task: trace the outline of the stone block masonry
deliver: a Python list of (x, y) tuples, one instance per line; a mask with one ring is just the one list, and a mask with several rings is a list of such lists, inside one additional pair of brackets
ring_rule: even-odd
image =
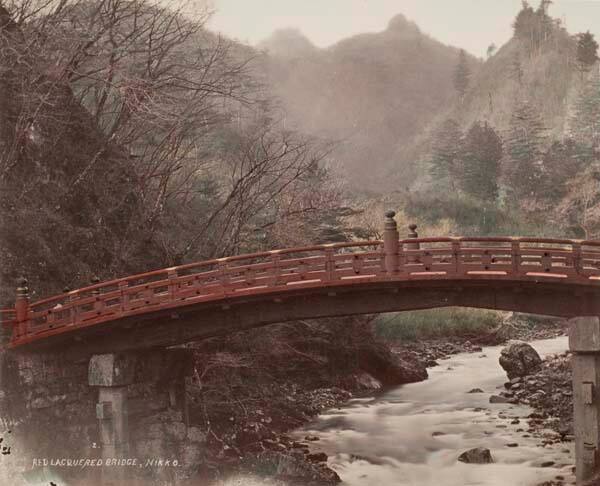
[[(202, 430), (188, 425), (185, 383), (191, 361), (188, 350), (180, 348), (122, 354), (110, 354), (72, 358), (67, 352), (27, 353), (6, 350), (0, 354), (0, 417), (6, 435), (10, 429), (11, 453), (0, 460), (0, 479), (16, 486), (24, 484), (23, 473), (34, 474), (46, 458), (52, 474), (78, 484), (99, 484), (109, 479), (143, 478), (145, 484), (188, 477), (198, 470), (203, 461), (205, 436)], [(97, 467), (67, 467), (59, 461), (50, 466), (51, 459), (97, 459), (100, 460), (129, 459), (129, 464)], [(133, 458), (137, 467), (131, 467)]]

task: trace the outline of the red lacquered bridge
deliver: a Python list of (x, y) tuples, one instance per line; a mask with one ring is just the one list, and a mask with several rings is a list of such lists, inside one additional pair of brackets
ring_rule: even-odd
[(600, 314), (600, 241), (502, 237), (473, 238), (469, 237), (418, 238), (412, 225), (410, 238), (400, 239), (391, 211), (387, 215), (383, 240), (321, 245), (236, 256), (178, 266), (103, 282), (35, 302), (29, 303), (25, 281), (18, 289), (15, 308), (3, 311), (4, 323), (13, 329), (9, 346), (34, 348), (46, 344), (67, 343), (97, 351), (173, 345), (268, 324), (299, 319), (454, 306), (510, 310), (565, 317)]

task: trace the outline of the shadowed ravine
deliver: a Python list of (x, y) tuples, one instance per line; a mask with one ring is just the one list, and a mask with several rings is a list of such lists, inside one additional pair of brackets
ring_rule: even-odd
[[(346, 486), (362, 486), (384, 484), (432, 486), (440, 484), (451, 485), (533, 485), (562, 476), (569, 481), (574, 480), (571, 470), (573, 459), (571, 443), (561, 443), (541, 448), (541, 438), (528, 436), (526, 416), (533, 410), (528, 407), (506, 404), (489, 404), (489, 398), (507, 379), (498, 362), (501, 347), (487, 347), (480, 353), (455, 355), (429, 370), (430, 378), (423, 382), (401, 386), (377, 398), (353, 400), (345, 407), (327, 412), (296, 434), (300, 437), (309, 434), (319, 436), (314, 448), (330, 455), (329, 465), (338, 472)], [(496, 463), (487, 465), (464, 464), (455, 460), (462, 451), (478, 446), (490, 448)], [(567, 346), (567, 337), (532, 342), (541, 356), (564, 351)], [(475, 387), (485, 390), (483, 394), (468, 394)], [(554, 467), (540, 467), (541, 463), (554, 460)], [(520, 424), (510, 424), (516, 418), (520, 419)], [(518, 447), (507, 447), (511, 443), (518, 443)]]

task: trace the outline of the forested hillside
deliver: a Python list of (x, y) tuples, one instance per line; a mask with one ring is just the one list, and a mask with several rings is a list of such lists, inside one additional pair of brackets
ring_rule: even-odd
[(104, 279), (134, 272), (253, 250), (345, 237), (336, 222), (343, 205), (341, 193), (325, 167), (330, 148), (326, 142), (287, 128), (272, 113), (273, 95), (256, 74), (254, 50), (215, 35), (204, 29), (205, 15), (192, 19), (174, 10), (142, 2), (114, 1), (14, 2), (1, 9), (2, 49), (0, 140), (2, 230), (0, 234), (3, 301), (12, 301), (16, 276), (28, 276), (34, 297), (88, 284), (93, 276)]
[(405, 197), (407, 213), (430, 224), (446, 221), (458, 232), (470, 234), (529, 234), (594, 238), (599, 235), (598, 162), (598, 125), (600, 118), (600, 88), (598, 70), (598, 44), (590, 33), (569, 34), (557, 19), (552, 18), (547, 1), (534, 8), (525, 1), (513, 24), (514, 37), (497, 51), (491, 49), (489, 58), (478, 71), (464, 76), (464, 90), (412, 146), (412, 156), (422, 172), (419, 181)]
[[(260, 46), (267, 52), (268, 77), (286, 112), (288, 126), (294, 126), (313, 134), (317, 133), (339, 142), (335, 155), (336, 160), (352, 183), (370, 189), (381, 190), (382, 181), (386, 190), (390, 189), (384, 178), (391, 170), (400, 178), (410, 178), (415, 173), (407, 159), (397, 158), (397, 147), (410, 144), (442, 109), (446, 108), (454, 96), (452, 76), (459, 53), (458, 49), (444, 45), (425, 34), (413, 23), (399, 15), (390, 21), (388, 28), (380, 33), (362, 34), (344, 40), (326, 49), (317, 49), (298, 32), (288, 30), (277, 32)], [(466, 61), (472, 71), (478, 69), (479, 61), (468, 55)]]

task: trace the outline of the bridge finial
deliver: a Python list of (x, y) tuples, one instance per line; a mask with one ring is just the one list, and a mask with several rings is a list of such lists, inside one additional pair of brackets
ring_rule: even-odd
[(397, 224), (394, 218), (396, 214), (394, 210), (390, 210), (385, 213), (385, 220), (383, 236), (383, 240), (384, 262), (387, 274), (391, 277), (397, 274), (398, 270), (399, 257), (398, 253), (399, 245), (399, 234), (397, 228)]
[[(95, 275), (91, 277), (90, 282), (93, 285), (100, 283), (100, 278), (96, 275)], [(96, 295), (100, 293), (98, 289), (95, 289), (91, 291), (93, 295)]]
[(17, 278), (16, 283), (17, 283), (17, 287), (16, 292), (17, 290), (17, 296), (22, 295), (28, 295), (28, 281), (25, 277), (21, 276), (22, 277)]
[(408, 227), (410, 231), (408, 235), (409, 238), (418, 238), (418, 233), (416, 232), (417, 226), (417, 225), (413, 223), (414, 224), (410, 224)]
[(396, 214), (396, 212), (392, 210), (388, 210), (385, 214), (386, 220), (385, 219), (384, 229), (386, 230), (390, 230), (392, 231), (397, 229), (397, 224), (394, 218)]

